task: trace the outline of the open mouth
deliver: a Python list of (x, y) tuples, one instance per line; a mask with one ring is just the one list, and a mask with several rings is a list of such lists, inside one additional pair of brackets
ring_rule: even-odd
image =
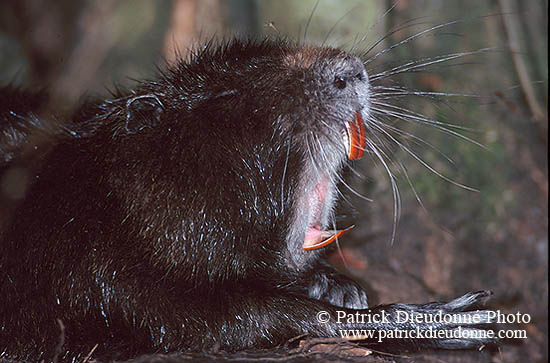
[[(316, 186), (314, 191), (310, 199), (311, 206), (313, 213), (313, 222), (307, 229), (305, 235), (304, 242), (302, 246), (304, 250), (315, 250), (329, 245), (354, 227), (353, 225), (342, 230), (338, 230), (326, 231), (321, 229), (322, 227), (320, 221), (323, 208), (327, 194), (328, 186), (328, 177), (324, 177)], [(366, 145), (365, 126), (360, 112), (356, 110), (354, 120), (347, 122), (344, 134), (344, 141), (346, 148), (347, 157), (351, 160), (358, 160), (363, 156)]]
[(355, 226), (353, 225), (342, 230), (324, 231), (319, 228), (321, 227), (310, 227), (307, 229), (303, 247), (304, 250), (313, 250), (321, 248), (330, 244), (335, 241), (345, 233), (352, 229)]

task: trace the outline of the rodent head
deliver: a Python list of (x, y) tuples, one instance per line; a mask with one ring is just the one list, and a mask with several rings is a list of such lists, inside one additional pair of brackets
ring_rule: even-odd
[[(343, 142), (343, 138), (351, 138), (349, 122), (356, 123), (357, 112), (363, 120), (368, 120), (370, 105), (368, 76), (361, 60), (338, 49), (295, 45), (285, 40), (275, 39), (257, 43), (253, 41), (244, 42), (235, 40), (219, 48), (208, 47), (169, 73), (166, 78), (179, 87), (167, 87), (172, 93), (168, 99), (177, 102), (172, 108), (181, 109), (183, 105), (188, 110), (196, 112), (200, 110), (209, 113), (216, 109), (240, 112), (239, 122), (229, 124), (235, 130), (243, 128), (251, 137), (264, 129), (279, 132), (283, 140), (293, 140), (294, 148), (318, 162), (318, 153), (312, 153), (320, 140), (325, 148), (329, 144), (340, 151), (327, 153), (326, 157), (337, 156), (342, 159), (351, 146), (359, 146), (348, 142)], [(210, 121), (219, 127), (225, 125), (219, 113), (213, 119), (200, 121), (204, 129)], [(181, 87), (180, 79), (185, 81), (185, 88)]]
[[(273, 169), (268, 180), (279, 189), (270, 194), (271, 204), (277, 205), (279, 215), (284, 215), (286, 223), (285, 236), (287, 260), (294, 261), (296, 268), (304, 268), (317, 253), (306, 251), (335, 240), (336, 232), (325, 231), (329, 225), (342, 165), (345, 159), (359, 159), (365, 148), (365, 132), (370, 109), (368, 77), (361, 59), (336, 49), (293, 45), (280, 40), (272, 43), (248, 44), (236, 43), (223, 50), (222, 74), (231, 74), (231, 79), (224, 80), (214, 94), (233, 105), (227, 108), (241, 115), (241, 121), (250, 116), (252, 121), (243, 133), (240, 150), (251, 152), (247, 158), (243, 152), (240, 157), (256, 160), (258, 155), (265, 157), (256, 164)], [(246, 127), (247, 122), (240, 122), (237, 127)], [(270, 158), (268, 149), (275, 153)]]
[[(362, 121), (369, 119), (369, 80), (361, 60), (337, 49), (302, 46), (278, 39), (259, 42), (232, 41), (219, 47), (210, 46), (163, 74), (158, 81), (148, 83), (129, 97), (120, 101), (127, 115), (134, 111), (132, 129), (139, 131), (149, 127), (134, 121), (155, 119), (153, 131), (143, 133), (143, 150), (158, 150), (160, 159), (171, 159), (168, 169), (159, 164), (154, 186), (157, 191), (151, 200), (161, 198), (160, 191), (169, 199), (179, 195), (185, 205), (177, 214), (173, 211), (159, 218), (176, 218), (187, 223), (181, 231), (168, 232), (181, 234), (181, 239), (201, 235), (200, 241), (186, 241), (186, 258), (190, 258), (193, 248), (212, 251), (212, 255), (197, 266), (206, 266), (210, 278), (238, 278), (239, 271), (227, 271), (246, 264), (220, 262), (218, 245), (224, 245), (225, 260), (245, 258), (247, 249), (256, 257), (264, 251), (266, 260), (282, 253), (297, 269), (306, 268), (319, 253), (303, 249), (333, 237), (325, 229), (329, 226), (341, 169), (346, 159), (358, 159), (364, 150), (367, 125)], [(162, 186), (162, 177), (170, 181), (172, 190)], [(179, 224), (161, 220), (160, 224), (168, 226)], [(267, 253), (276, 249), (279, 254)], [(173, 256), (167, 262), (175, 263)]]
[[(290, 118), (295, 120), (288, 123), (293, 125), (293, 135), (308, 134), (312, 137), (323, 137), (336, 148), (340, 149), (344, 146), (349, 158), (354, 159), (359, 157), (351, 154), (350, 146), (365, 146), (351, 143), (351, 139), (349, 123), (356, 124), (357, 115), (364, 119), (369, 119), (369, 87), (368, 76), (360, 59), (333, 48), (316, 48), (304, 47), (294, 49), (283, 59), (289, 70), (288, 77), (297, 81), (296, 90), (300, 92), (295, 97), (294, 111)], [(342, 133), (348, 140), (343, 143), (336, 135)]]
[(290, 226), (288, 237), (288, 254), (298, 268), (308, 263), (310, 252), (304, 252), (300, 249), (309, 250), (331, 243), (340, 233), (325, 231), (330, 223), (332, 209), (335, 203), (336, 185), (340, 179), (339, 175), (343, 161), (347, 159), (360, 159), (365, 149), (366, 125), (363, 121), (369, 119), (370, 101), (368, 76), (360, 59), (333, 48), (299, 47), (291, 50), (284, 58), (284, 64), (289, 68), (289, 77), (297, 81), (296, 90), (300, 90), (293, 101), (293, 112), (281, 116), (283, 124), (291, 128), (291, 135), (298, 140), (298, 148), (304, 154), (299, 190), (294, 200), (294, 219)]

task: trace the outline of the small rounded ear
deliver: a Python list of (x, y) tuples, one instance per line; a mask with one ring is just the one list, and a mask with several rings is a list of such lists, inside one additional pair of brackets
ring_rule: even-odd
[(126, 105), (126, 119), (125, 128), (127, 133), (132, 134), (140, 131), (146, 128), (154, 128), (160, 120), (163, 110), (163, 105), (157, 96), (153, 94), (146, 94), (133, 97), (127, 100)]

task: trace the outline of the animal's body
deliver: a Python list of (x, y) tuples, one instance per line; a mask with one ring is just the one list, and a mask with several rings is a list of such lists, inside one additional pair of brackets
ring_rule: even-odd
[[(97, 344), (96, 356), (128, 358), (142, 353), (208, 349), (215, 345), (229, 351), (276, 346), (300, 335), (335, 337), (340, 329), (458, 329), (456, 324), (398, 323), (397, 309), (423, 314), (454, 313), (470, 309), (489, 295), (485, 292), (470, 294), (446, 304), (368, 306), (363, 288), (324, 262), (324, 250), (304, 249), (329, 238), (340, 173), (350, 158), (357, 158), (368, 144), (371, 88), (362, 60), (336, 49), (308, 47), (278, 39), (259, 42), (233, 41), (218, 48), (212, 47), (132, 90), (95, 102), (84, 103), (62, 126), (46, 125), (42, 97), (5, 87), (0, 105), (2, 173), (24, 165), (25, 153), (36, 133), (47, 135), (48, 152), (33, 151), (41, 160), (31, 169), (26, 193), (1, 234), (0, 278), (0, 357), (27, 359), (52, 359), (60, 336), (60, 320), (64, 327), (63, 358), (83, 357)], [(491, 340), (467, 337), (460, 339), (400, 339), (373, 344), (386, 349), (477, 348)], [(368, 323), (336, 322), (337, 312), (385, 314), (385, 321)], [(318, 322), (318, 312), (327, 311), (332, 318), (326, 323)], [(469, 313), (481, 316), (480, 326), (487, 321), (485, 312)]]

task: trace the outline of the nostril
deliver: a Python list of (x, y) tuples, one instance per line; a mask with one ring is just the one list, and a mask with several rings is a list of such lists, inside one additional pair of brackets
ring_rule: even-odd
[(356, 74), (355, 78), (357, 78), (359, 80), (363, 80), (364, 78), (362, 73), (361, 72), (357, 74)]
[(358, 101), (356, 101), (352, 102), (352, 104), (353, 108), (357, 111), (360, 111), (364, 109), (364, 107), (363, 103), (362, 103)]

